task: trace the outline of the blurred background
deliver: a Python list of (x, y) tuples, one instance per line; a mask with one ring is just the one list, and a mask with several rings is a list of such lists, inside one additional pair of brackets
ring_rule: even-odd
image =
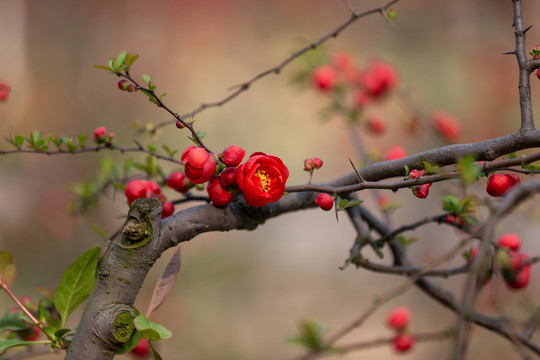
[[(100, 0), (83, 2), (64, 0), (34, 1), (0, 0), (0, 80), (12, 86), (8, 101), (0, 104), (0, 132), (3, 137), (39, 130), (46, 134), (73, 137), (85, 133), (91, 142), (93, 130), (100, 125), (115, 133), (118, 145), (133, 146), (133, 124), (159, 123), (170, 116), (147, 101), (143, 94), (118, 91), (116, 77), (93, 68), (124, 50), (141, 54), (132, 71), (132, 75), (150, 74), (159, 94), (166, 90), (165, 102), (178, 113), (188, 113), (202, 103), (220, 100), (229, 94), (227, 89), (281, 62), (294, 51), (329, 32), (349, 18), (349, 11), (341, 0), (256, 1)], [(356, 235), (344, 213), (337, 223), (334, 214), (315, 209), (272, 219), (254, 231), (204, 234), (182, 245), (182, 270), (169, 299), (149, 318), (173, 331), (173, 338), (157, 344), (164, 359), (288, 359), (303, 353), (301, 347), (285, 344), (286, 339), (296, 334), (299, 321), (312, 318), (332, 331), (355, 319), (379, 296), (406, 280), (350, 268), (340, 270)], [(329, 53), (345, 50), (353, 54), (361, 67), (375, 57), (393, 64), (401, 76), (400, 87), (424, 115), (440, 108), (462, 121), (461, 143), (479, 141), (516, 131), (519, 127), (516, 60), (501, 53), (513, 50), (512, 1), (442, 1), (408, 0), (397, 3), (398, 17), (392, 25), (376, 14), (360, 20), (322, 48)], [(74, 196), (68, 190), (68, 185), (96, 178), (103, 153), (70, 156), (16, 154), (0, 158), (0, 250), (13, 253), (19, 273), (12, 290), (19, 296), (27, 294), (37, 302), (36, 286), (55, 290), (65, 269), (84, 251), (103, 242), (92, 229), (93, 225), (112, 233), (121, 225), (128, 206), (122, 193), (104, 197), (98, 207), (84, 216), (69, 216), (67, 209)], [(224, 107), (209, 109), (196, 116), (196, 129), (207, 132), (205, 143), (217, 152), (234, 143), (250, 152), (261, 151), (281, 157), (291, 173), (288, 185), (307, 183), (302, 160), (315, 155), (324, 160), (324, 167), (315, 174), (314, 182), (330, 181), (351, 171), (348, 158), (358, 159), (341, 118), (319, 121), (324, 95), (290, 82), (301, 61), (294, 61), (279, 76), (269, 75)], [(421, 332), (448, 328), (456, 317), (413, 288), (382, 307), (363, 326), (346, 337), (342, 343), (357, 342), (393, 334), (383, 323), (389, 310), (400, 304), (412, 307), (412, 330)], [(390, 130), (382, 137), (365, 139), (367, 147), (383, 149), (399, 143), (411, 154), (445, 144), (430, 133), (408, 134), (406, 127), (411, 110), (392, 99), (383, 107), (370, 110), (384, 115)], [(533, 313), (540, 299), (539, 270), (533, 267), (531, 284), (524, 292), (509, 292), (497, 278), (483, 292), (478, 307), (487, 313), (523, 317)], [(387, 196), (403, 205), (393, 213), (392, 223), (397, 226), (440, 212), (439, 194), (457, 194), (455, 183), (435, 184), (427, 200), (416, 199), (408, 189)], [(455, 245), (463, 235), (447, 227), (432, 225), (406, 236), (419, 239), (408, 251), (420, 265)], [(518, 232), (525, 251), (538, 254), (539, 211), (530, 201), (499, 225), (498, 233)], [(473, 330), (470, 358), (511, 359), (520, 358), (509, 343), (482, 329)], [(172, 125), (152, 140), (146, 135), (136, 135), (139, 142), (165, 144), (182, 152), (190, 143), (185, 134)], [(420, 359), (440, 358), (451, 346), (450, 340), (420, 344), (401, 358)], [(135, 305), (145, 312), (155, 283), (172, 252), (167, 252), (151, 271)], [(527, 34), (529, 48), (540, 42), (539, 2), (524, 2), (525, 25), (535, 25)], [(397, 356), (388, 345), (375, 349), (344, 355), (341, 359), (392, 358)], [(434, 281), (461, 297), (463, 277)], [(467, 189), (486, 198), (485, 179)], [(378, 5), (379, 1), (349, 1), (358, 10)], [(0, 293), (0, 311), (13, 306), (8, 297)], [(537, 104), (540, 81), (533, 77), (532, 95)], [(376, 209), (372, 195), (360, 193), (367, 206)], [(129, 155), (107, 154), (120, 164)], [(75, 326), (80, 313), (75, 313), (68, 325)], [(45, 359), (64, 358), (61, 354), (41, 357)], [(462, 265), (462, 258), (449, 264)], [(4, 141), (1, 149), (11, 148)]]

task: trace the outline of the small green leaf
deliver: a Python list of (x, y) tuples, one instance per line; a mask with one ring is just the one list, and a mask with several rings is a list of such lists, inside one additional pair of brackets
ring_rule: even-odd
[(149, 88), (151, 85), (151, 79), (147, 74), (143, 74), (142, 77), (144, 81), (147, 85)]
[(39, 344), (43, 344), (43, 341), (27, 341), (16, 339), (12, 339), (8, 340), (1, 340), (0, 343), (0, 353), (2, 353), (7, 349), (11, 347), (22, 346), (26, 345)]
[(133, 335), (128, 342), (124, 343), (116, 353), (118, 355), (130, 352), (130, 351), (138, 345), (142, 338), (142, 334), (138, 331), (134, 331)]
[(129, 71), (132, 64), (137, 60), (139, 56), (138, 54), (128, 53), (127, 53), (125, 61), (125, 70), (128, 71)]
[(149, 342), (151, 348), (152, 354), (152, 359), (155, 360), (163, 360), (161, 356), (159, 354), (155, 349), (151, 342)]
[(101, 65), (93, 65), (93, 67), (99, 69), (104, 70), (111, 71), (110, 67)]
[(430, 164), (424, 161), (423, 162), (423, 166), (426, 172), (426, 175), (431, 174), (437, 174), (441, 172), (440, 168), (439, 166)]
[(305, 346), (308, 350), (315, 351), (319, 351), (324, 350), (326, 346), (325, 346), (323, 338), (328, 330), (320, 325), (314, 321), (310, 320), (304, 320), (299, 325), (299, 334), (286, 340), (289, 343), (294, 343), (299, 344)]
[(14, 139), (16, 147), (20, 149), (22, 146), (24, 141), (24, 137), (20, 135), (16, 135)]
[(78, 137), (78, 141), (80, 149), (84, 149), (85, 147), (85, 142), (87, 138), (87, 136), (82, 134), (81, 133)]
[(100, 247), (94, 247), (83, 254), (71, 265), (67, 269), (62, 278), (54, 296), (54, 304), (61, 317), (61, 327), (63, 328), (68, 317), (90, 294), (95, 284), (97, 275), (97, 261), (100, 251)]
[(167, 329), (161, 325), (156, 323), (150, 322), (144, 315), (138, 315), (134, 320), (134, 324), (137, 330), (141, 332), (144, 338), (150, 341), (157, 341), (163, 339), (167, 339), (171, 337), (172, 333)]
[(157, 145), (155, 144), (148, 144), (147, 148), (148, 146), (148, 148), (152, 153), (156, 153), (157, 151)]
[(0, 320), (0, 332), (9, 330), (16, 331), (25, 329), (29, 327), (28, 323), (25, 323), (22, 316), (20, 312), (13, 313), (9, 309), (4, 316)]
[(174, 157), (174, 155), (179, 151), (177, 150), (171, 151), (171, 149), (166, 145), (162, 145), (162, 149), (169, 155), (167, 156), (173, 157)]
[(78, 150), (77, 144), (76, 146), (72, 141), (71, 143), (71, 141), (67, 143), (68, 150), (73, 153), (74, 152)]
[(344, 206), (340, 207), (340, 210), (343, 210), (350, 207), (358, 205), (364, 202), (361, 200), (350, 200), (352, 201), (348, 201)]
[(159, 97), (159, 99), (162, 99), (165, 95), (166, 97), (166, 92), (162, 93)]
[(155, 104), (159, 103), (157, 101), (151, 93), (146, 90), (142, 89), (139, 89), (148, 97), (149, 101)]
[(390, 21), (394, 21), (397, 18), (398, 14), (396, 10), (392, 8), (386, 12), (386, 16)]
[(116, 64), (120, 67), (122, 67), (127, 56), (126, 51), (123, 51), (123, 52), (119, 54), (116, 60)]
[(469, 184), (477, 180), (480, 176), (481, 171), (478, 165), (475, 160), (475, 157), (472, 155), (467, 155), (459, 160), (459, 171), (460, 177), (462, 181), (465, 185)]
[(516, 152), (513, 152), (507, 155), (508, 160), (509, 159), (513, 159), (516, 158), (517, 154), (516, 156)]
[(405, 176), (408, 176), (410, 172), (410, 170), (408, 166), (406, 164), (404, 168), (405, 168)]
[(199, 131), (195, 132), (197, 133), (197, 135), (201, 140), (205, 137), (207, 133), (205, 132)]
[(15, 280), (16, 276), (16, 267), (13, 262), (13, 258), (11, 254), (7, 252), (1, 251), (0, 254), (0, 281), (10, 287)]

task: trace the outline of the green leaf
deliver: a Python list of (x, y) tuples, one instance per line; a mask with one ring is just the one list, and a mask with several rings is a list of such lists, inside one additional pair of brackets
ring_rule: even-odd
[(93, 67), (99, 69), (104, 70), (111, 71), (110, 67), (101, 65), (93, 65)]
[(8, 310), (4, 316), (0, 320), (0, 332), (11, 330), (16, 331), (26, 329), (30, 326), (24, 322), (20, 312), (13, 313), (12, 311)]
[(39, 344), (43, 344), (43, 341), (26, 341), (18, 339), (12, 339), (8, 340), (1, 340), (0, 343), (0, 353), (2, 353), (7, 349), (11, 347), (22, 346), (26, 345)]
[(410, 172), (410, 168), (406, 165), (405, 166), (405, 176), (408, 176)]
[(345, 205), (340, 207), (340, 210), (343, 210), (350, 207), (358, 205), (364, 202), (361, 200), (350, 200), (352, 201), (348, 201)]
[(480, 176), (481, 171), (473, 155), (467, 155), (459, 160), (459, 170), (461, 181), (466, 185), (471, 183), (477, 180)]
[(393, 21), (397, 18), (398, 15), (396, 10), (392, 8), (386, 12), (386, 16), (388, 20)]
[(166, 92), (162, 93), (159, 97), (159, 99), (162, 99), (165, 95), (166, 97)]
[(157, 352), (151, 342), (149, 342), (152, 353), (152, 359), (155, 360), (163, 360), (162, 358)]
[(157, 145), (155, 144), (148, 144), (147, 148), (148, 146), (148, 148), (152, 153), (156, 153), (157, 151)]
[(294, 343), (299, 344), (305, 346), (309, 350), (316, 351), (320, 351), (326, 348), (323, 338), (328, 330), (320, 325), (314, 321), (310, 320), (304, 320), (299, 325), (299, 335), (287, 339), (287, 343)]
[(116, 354), (120, 355), (121, 354), (127, 353), (137, 346), (139, 342), (140, 342), (142, 338), (142, 334), (138, 331), (134, 331), (133, 336), (125, 343), (124, 343), (116, 353)]
[(151, 79), (148, 75), (144, 74), (143, 73), (142, 77), (144, 81), (147, 85), (149, 88), (151, 85)]
[(77, 144), (76, 146), (70, 139), (70, 142), (67, 143), (68, 150), (73, 153), (74, 152), (78, 150)]
[(78, 137), (78, 141), (80, 149), (84, 149), (85, 147), (85, 142), (87, 138), (87, 136), (82, 134), (81, 133)]
[(54, 296), (54, 304), (61, 317), (61, 327), (64, 327), (66, 321), (69, 316), (91, 293), (96, 281), (97, 273), (97, 262), (100, 251), (100, 247), (94, 247), (83, 254), (71, 265), (67, 269), (62, 278)]
[(123, 52), (119, 54), (116, 60), (116, 64), (117, 64), (119, 68), (122, 68), (127, 55), (125, 50)]
[(11, 254), (7, 252), (1, 251), (0, 254), (0, 281), (4, 283), (5, 285), (10, 286), (14, 281), (16, 277), (16, 267), (13, 262), (13, 258)]
[(207, 133), (205, 132), (199, 131), (195, 132), (197, 133), (197, 135), (201, 140), (205, 137)]
[(155, 104), (159, 103), (157, 101), (151, 93), (146, 90), (142, 89), (139, 89), (148, 97), (149, 101)]
[(443, 196), (440, 198), (443, 204), (443, 210), (456, 215), (460, 214), (461, 210), (461, 207), (458, 200), (455, 196), (451, 195), (445, 195), (447, 196)]
[(162, 145), (162, 149), (167, 153), (169, 157), (174, 157), (174, 155), (179, 151), (177, 150), (171, 151), (171, 149), (166, 145)]
[(440, 168), (439, 166), (430, 164), (424, 161), (422, 162), (423, 166), (426, 172), (426, 175), (433, 174), (437, 174), (441, 172)]
[(137, 60), (139, 56), (138, 54), (128, 53), (127, 53), (125, 61), (125, 71), (129, 71), (132, 64)]
[(14, 139), (16, 147), (20, 149), (22, 146), (24, 141), (24, 137), (20, 135), (16, 135)]
[(172, 333), (167, 329), (161, 325), (156, 323), (150, 322), (144, 315), (138, 315), (134, 320), (134, 324), (137, 330), (139, 330), (144, 338), (150, 341), (157, 341), (163, 339), (167, 339), (171, 337)]

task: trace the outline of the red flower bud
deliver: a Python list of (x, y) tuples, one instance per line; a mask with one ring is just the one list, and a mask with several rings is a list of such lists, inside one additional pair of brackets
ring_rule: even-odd
[(190, 181), (195, 184), (201, 184), (210, 180), (213, 176), (215, 172), (217, 159), (213, 153), (209, 153), (203, 148), (195, 146), (190, 146), (183, 152), (181, 159), (185, 164), (185, 174)]
[(176, 127), (180, 129), (186, 128), (185, 127), (185, 126), (181, 121), (177, 120), (176, 123)]
[(130, 351), (130, 353), (138, 357), (145, 357), (149, 356), (150, 352), (150, 346), (149, 342), (145, 338), (141, 338), (140, 342)]
[(354, 64), (354, 57), (349, 53), (342, 51), (341, 52), (337, 52), (333, 54), (332, 59), (332, 63), (337, 69), (342, 70), (348, 70), (352, 68)]
[(387, 325), (394, 329), (399, 331), (404, 329), (408, 325), (411, 315), (410, 309), (404, 306), (400, 306), (391, 311), (387, 318)]
[(369, 95), (376, 98), (383, 96), (396, 87), (399, 81), (399, 77), (395, 69), (390, 65), (381, 61), (373, 61), (369, 66), (362, 74), (359, 81)]
[(508, 264), (503, 268), (502, 273), (508, 287), (516, 290), (524, 288), (527, 286), (530, 280), (530, 272), (531, 264), (522, 265), (524, 261), (530, 259), (530, 255), (526, 253), (521, 253), (515, 252), (510, 254), (510, 260)]
[(488, 180), (488, 182), (486, 190), (488, 194), (494, 197), (500, 197), (504, 195), (512, 185), (512, 179), (504, 174), (493, 174)]
[(231, 186), (235, 184), (236, 182), (235, 177), (237, 169), (233, 167), (229, 167), (225, 169), (224, 169), (220, 176), (223, 185), (227, 186)]
[(36, 341), (40, 336), (42, 332), (41, 329), (36, 326), (32, 326), (32, 327), (24, 329), (17, 331), (17, 335), (23, 340), (28, 341)]
[(237, 167), (241, 162), (244, 157), (246, 152), (241, 148), (235, 145), (232, 145), (224, 150), (220, 157), (225, 165), (229, 167)]
[(315, 201), (316, 203), (322, 210), (327, 211), (331, 210), (333, 206), (334, 200), (329, 194), (325, 193), (321, 193), (319, 194), (318, 194)]
[(404, 352), (410, 350), (414, 345), (414, 338), (412, 335), (408, 334), (398, 334), (394, 337), (393, 341), (394, 349), (398, 352)]
[(187, 179), (184, 173), (180, 171), (177, 171), (170, 173), (167, 179), (167, 185), (171, 188), (177, 191), (182, 193), (186, 193), (188, 189), (188, 185), (186, 182)]
[(422, 172), (423, 171), (415, 170), (417, 169), (410, 171), (409, 176), (410, 179), (415, 179), (424, 176)]
[(514, 233), (510, 233), (504, 235), (497, 240), (497, 244), (502, 248), (506, 248), (511, 251), (516, 251), (520, 249), (521, 243), (519, 235)]
[(229, 191), (227, 189), (221, 182), (219, 177), (215, 177), (207, 186), (207, 191), (211, 200), (214, 205), (219, 206), (225, 206), (231, 202), (233, 198), (233, 194)]
[(0, 102), (5, 102), (7, 99), (9, 95), (11, 89), (9, 85), (1, 81), (0, 82)]
[(519, 185), (521, 183), (520, 179), (517, 175), (513, 174), (503, 174), (505, 175), (509, 178), (511, 182), (511, 186)]
[(530, 50), (529, 54), (531, 55), (533, 59), (540, 59), (540, 44), (538, 44)]
[(315, 85), (321, 90), (326, 91), (330, 90), (335, 87), (337, 81), (337, 77), (335, 69), (327, 65), (321, 65), (314, 70), (312, 76), (312, 80)]
[(161, 194), (161, 190), (158, 184), (153, 181), (147, 181), (145, 182), (147, 189), (147, 194), (151, 196), (152, 195), (156, 195), (156, 197)]
[(311, 163), (312, 163), (314, 168), (317, 169), (321, 168), (323, 164), (323, 161), (321, 159), (314, 157), (312, 158), (311, 159)]
[(406, 157), (407, 155), (406, 151), (400, 146), (393, 146), (387, 150), (385, 155), (383, 159), (387, 161), (400, 159)]
[(422, 199), (427, 198), (427, 197), (429, 193), (429, 184), (424, 184), (422, 185), (418, 185), (413, 187), (412, 190), (414, 195), (418, 198)]
[(386, 130), (386, 122), (383, 118), (376, 116), (372, 116), (367, 119), (366, 126), (370, 133), (374, 134), (375, 135), (379, 135), (383, 134)]
[(136, 86), (133, 84), (129, 84), (128, 86), (127, 84), (126, 91), (131, 92), (137, 91), (136, 90)]
[(124, 83), (125, 84), (129, 82), (125, 79), (121, 79), (123, 80), (118, 81), (117, 85), (120, 90), (125, 91), (124, 87)]
[(431, 119), (434, 127), (437, 132), (446, 140), (452, 142), (456, 141), (459, 137), (461, 133), (461, 125), (457, 119), (442, 111), (435, 111), (432, 115)]
[(128, 202), (128, 205), (131, 205), (132, 202), (137, 199), (146, 197), (147, 191), (147, 189), (146, 182), (142, 180), (136, 179), (134, 179), (129, 182), (126, 186), (124, 192)]
[(97, 144), (104, 142), (106, 137), (107, 129), (104, 127), (99, 127), (94, 130), (94, 142), (99, 143)]
[(172, 202), (168, 201), (163, 203), (163, 207), (161, 217), (162, 219), (166, 218), (170, 216), (174, 213), (174, 205)]

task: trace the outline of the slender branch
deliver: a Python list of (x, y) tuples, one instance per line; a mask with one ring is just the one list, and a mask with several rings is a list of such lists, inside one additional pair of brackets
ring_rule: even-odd
[(8, 286), (4, 282), (0, 280), (0, 286), (7, 294), (17, 305), (29, 318), (35, 325), (39, 325), (39, 321), (26, 307), (11, 291)]
[[(232, 93), (219, 101), (208, 103), (203, 103), (198, 108), (179, 116), (181, 118), (197, 114), (209, 108), (220, 107), (229, 102), (250, 88), (253, 83), (269, 75), (274, 74), (279, 75), (283, 68), (284, 68), (295, 59), (308, 52), (315, 49), (328, 40), (335, 38), (347, 28), (356, 21), (361, 18), (369, 15), (378, 13), (383, 15), (386, 10), (400, 0), (391, 0), (381, 5), (359, 12), (352, 11), (350, 18), (336, 28), (310, 44), (296, 51), (277, 65), (266, 70), (256, 75), (250, 79), (235, 86), (230, 89), (237, 89)], [(151, 130), (154, 132), (159, 129), (175, 122), (178, 118), (175, 115), (173, 119), (166, 120), (153, 126)]]
[(522, 10), (522, 4), (521, 0), (512, 0), (513, 6), (513, 19), (515, 39), (515, 54), (519, 68), (519, 97), (521, 112), (521, 124), (520, 131), (530, 131), (535, 130), (532, 106), (530, 83), (530, 75), (532, 70), (529, 69), (529, 65), (527, 57), (526, 42), (526, 33), (529, 28), (525, 28), (524, 26)]

